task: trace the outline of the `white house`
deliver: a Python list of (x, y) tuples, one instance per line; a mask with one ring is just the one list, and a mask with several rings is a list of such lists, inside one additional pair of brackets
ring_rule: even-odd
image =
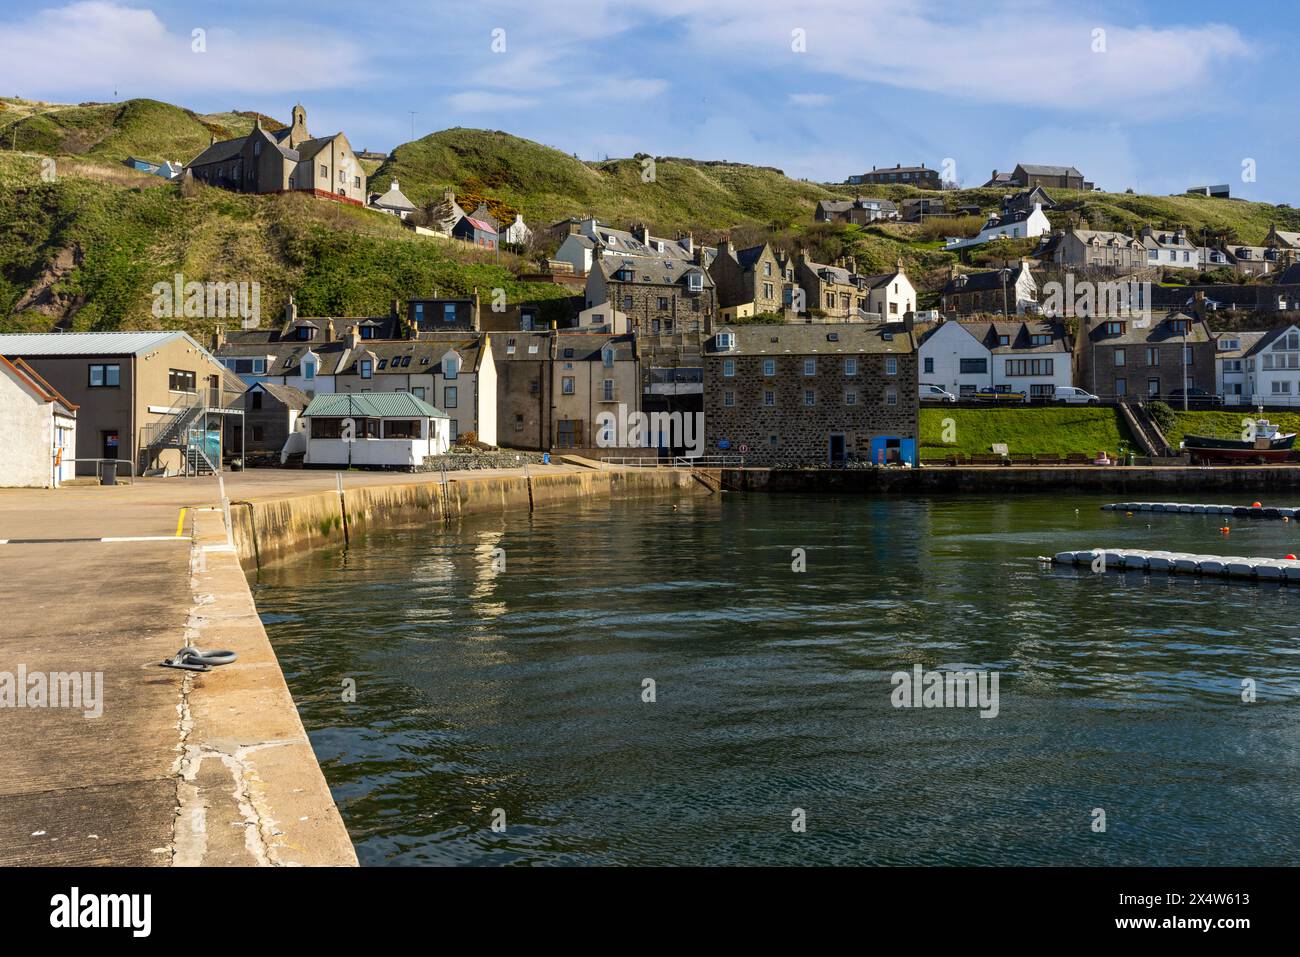
[(372, 194), (368, 204), (369, 208), (382, 212), (399, 216), (402, 219), (406, 219), (408, 215), (416, 211), (417, 207), (400, 191), (398, 179), (392, 179), (390, 190), (382, 194)]
[(0, 433), (3, 437), (3, 452), (0, 456), (0, 487), (57, 487), (75, 474), (77, 405), (72, 404), (21, 358), (11, 360), (0, 356)]
[(1279, 405), (1288, 406), (1300, 404), (1300, 327), (1292, 324), (1263, 335), (1245, 354), (1245, 368), (1244, 405)]
[(991, 388), (991, 357), (989, 349), (968, 324), (948, 320), (935, 326), (917, 348), (920, 364), (919, 383), (939, 386), (956, 395), (966, 395)]
[(959, 396), (985, 389), (1025, 393), (1031, 399), (1050, 400), (1058, 386), (1072, 385), (1072, 353), (1064, 324), (1033, 319), (1025, 321), (969, 322), (946, 321), (933, 328), (918, 348), (920, 363), (919, 383), (937, 385)]
[(528, 243), (532, 235), (532, 231), (525, 223), (521, 214), (517, 212), (514, 221), (500, 230), (499, 237), (499, 243), (510, 243), (522, 246)]
[(1215, 373), (1215, 392), (1223, 397), (1225, 406), (1240, 405), (1249, 401), (1245, 374), (1246, 354), (1268, 333), (1258, 332), (1224, 332), (1216, 338)]
[(879, 314), (885, 321), (902, 321), (906, 314), (915, 310), (916, 298), (916, 291), (904, 271), (902, 262), (900, 260), (897, 270), (892, 273), (864, 277), (868, 291), (866, 312)]
[[(697, 248), (692, 235), (686, 232), (674, 240), (653, 236), (645, 226), (634, 226), (631, 231), (619, 230), (600, 222), (593, 217), (569, 222), (569, 232), (561, 243), (553, 259), (571, 264), (576, 275), (587, 274), (592, 270), (595, 248), (600, 246), (608, 258), (631, 256), (673, 261), (695, 261)], [(701, 247), (705, 269), (717, 253), (716, 247)]]
[(1147, 225), (1142, 231), (1140, 238), (1147, 251), (1147, 265), (1175, 268), (1198, 269), (1202, 268), (1201, 257), (1201, 248), (1189, 240), (1185, 229), (1180, 228), (1173, 230), (1156, 230)]
[(986, 224), (975, 237), (967, 238), (950, 237), (945, 246), (945, 250), (954, 250), (976, 246), (1001, 238), (1010, 238), (1014, 239), (1038, 237), (1051, 232), (1051, 223), (1043, 212), (1041, 203), (1035, 202), (1031, 209), (991, 215)]
[(308, 466), (367, 467), (413, 469), (422, 465), (426, 458), (447, 452), (450, 447), (449, 419), (446, 413), (407, 393), (366, 392), (357, 394), (318, 395), (301, 414), (298, 442), (291, 437), (285, 448), (305, 445), (303, 464)]

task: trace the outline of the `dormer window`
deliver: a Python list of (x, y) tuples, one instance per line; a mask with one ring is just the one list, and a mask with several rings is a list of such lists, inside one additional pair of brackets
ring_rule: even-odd
[(454, 379), (458, 377), (460, 362), (459, 357), (454, 353), (450, 353), (444, 357), (442, 365), (444, 378), (449, 379)]
[(361, 378), (365, 379), (369, 379), (373, 377), (373, 361), (368, 359), (363, 359), (359, 361), (359, 373)]
[(614, 349), (607, 347), (602, 350), (602, 363), (605, 368), (613, 368), (615, 358)]
[(314, 357), (309, 357), (303, 361), (302, 368), (303, 378), (309, 380), (314, 379), (316, 375), (317, 365)]
[(1107, 322), (1105, 326), (1105, 335), (1120, 335), (1124, 334), (1125, 328), (1125, 323), (1121, 322)]
[(317, 330), (314, 326), (306, 325), (301, 325), (297, 327), (297, 339), (300, 341), (309, 341), (314, 339)]
[(717, 345), (720, 350), (732, 350), (735, 346), (734, 333), (728, 332), (718, 333), (717, 340)]
[(376, 327), (372, 326), (364, 325), (360, 327), (360, 338), (365, 339), (372, 339), (376, 338)]
[(692, 291), (700, 291), (703, 287), (703, 275), (697, 272), (694, 272), (688, 275), (688, 288)]

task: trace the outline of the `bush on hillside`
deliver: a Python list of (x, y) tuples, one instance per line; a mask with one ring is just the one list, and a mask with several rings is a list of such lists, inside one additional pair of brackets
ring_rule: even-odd
[(1174, 410), (1166, 403), (1162, 401), (1154, 401), (1147, 404), (1146, 408), (1162, 433), (1168, 435), (1170, 431), (1176, 427), (1178, 421)]

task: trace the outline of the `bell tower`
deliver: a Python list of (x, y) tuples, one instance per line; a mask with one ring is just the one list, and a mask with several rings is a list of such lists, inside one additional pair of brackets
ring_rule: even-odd
[(295, 105), (292, 111), (292, 122), (287, 144), (290, 149), (295, 149), (303, 142), (310, 138), (306, 125), (306, 114), (305, 109), (300, 103)]

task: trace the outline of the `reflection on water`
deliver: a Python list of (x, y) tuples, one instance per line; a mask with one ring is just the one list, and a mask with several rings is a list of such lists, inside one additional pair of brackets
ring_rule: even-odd
[[(922, 498), (730, 496), (601, 504), (375, 533), (349, 552), (321, 551), (263, 573), (255, 597), (363, 864), (550, 864), (1292, 864), (1299, 848), (1300, 588), (1043, 567), (1035, 557), (1064, 549), (1115, 545), (1276, 556), (1299, 550), (1300, 525), (1240, 520), (1225, 540), (1218, 516), (1136, 516), (1098, 511), (1101, 497)], [(890, 705), (890, 675), (915, 666), (1000, 672), (1000, 714), (990, 721), (963, 709), (898, 710)], [(790, 571), (794, 548), (806, 549), (807, 572)], [(807, 833), (790, 830), (795, 807), (807, 811)], [(1241, 702), (1243, 678), (1256, 681), (1258, 701)], [(1106, 810), (1106, 833), (1090, 830), (1097, 807)], [(490, 829), (496, 807), (507, 814), (504, 834)], [(356, 680), (356, 703), (341, 700), (347, 678)], [(646, 678), (655, 681), (656, 701), (641, 700)]]

